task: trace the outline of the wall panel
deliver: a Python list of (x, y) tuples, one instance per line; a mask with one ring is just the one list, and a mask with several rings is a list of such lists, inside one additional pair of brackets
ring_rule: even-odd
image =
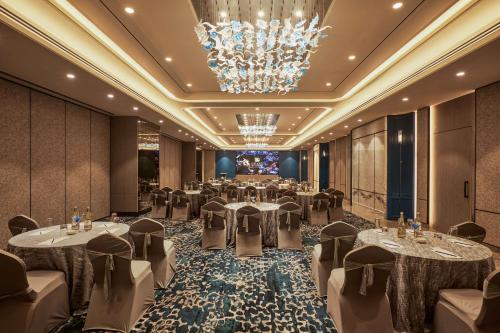
[(110, 118), (104, 115), (93, 112), (91, 112), (91, 173), (90, 177), (91, 201), (91, 207), (94, 219), (101, 218), (110, 215)]
[(160, 138), (160, 188), (167, 186), (173, 189), (177, 189), (181, 188), (180, 171), (182, 167), (181, 162), (181, 143), (177, 141), (162, 135)]
[(203, 180), (206, 181), (212, 177), (216, 177), (215, 170), (215, 151), (213, 150), (207, 150), (203, 152), (204, 156), (203, 163), (204, 172), (203, 173)]
[(61, 224), (65, 222), (65, 180), (66, 176), (65, 167), (65, 132), (66, 126), (64, 101), (35, 91), (31, 91), (31, 217), (38, 221), (41, 226), (47, 226), (47, 218), (53, 218), (55, 224)]
[(14, 216), (19, 214), (30, 215), (30, 111), (30, 94), (29, 89), (7, 81), (0, 79), (0, 142), (3, 142), (0, 146), (0, 201), (2, 205), (0, 212), (0, 248), (4, 249), (10, 236), (10, 233), (7, 227), (7, 221)]
[(417, 212), (420, 212), (421, 219), (424, 223), (428, 223), (427, 215), (428, 211), (428, 204), (429, 160), (429, 107), (419, 109), (416, 113), (416, 136), (417, 140), (416, 145), (416, 173), (417, 180), (416, 184), (417, 188), (416, 190), (417, 196)]
[(67, 102), (66, 107), (66, 184), (66, 211), (65, 220), (69, 221), (72, 215), (73, 207), (77, 206), (81, 210), (91, 206), (90, 197), (90, 189), (91, 191), (90, 180), (91, 176), (90, 171), (90, 152), (91, 148), (90, 139), (90, 112), (91, 111)]

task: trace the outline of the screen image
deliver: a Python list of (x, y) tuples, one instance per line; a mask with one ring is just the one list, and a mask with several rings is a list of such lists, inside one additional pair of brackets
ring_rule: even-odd
[(279, 171), (279, 155), (277, 151), (239, 151), (236, 155), (236, 174), (241, 175), (278, 175)]

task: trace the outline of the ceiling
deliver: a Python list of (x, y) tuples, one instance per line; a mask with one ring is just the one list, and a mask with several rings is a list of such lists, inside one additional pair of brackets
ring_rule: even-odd
[[(2, 5), (0, 30), (1, 70), (4, 74), (47, 89), (100, 111), (119, 116), (136, 116), (156, 124), (161, 120), (161, 132), (182, 141), (194, 141), (207, 148), (239, 149), (246, 144), (237, 127), (236, 114), (270, 113), (279, 115), (276, 132), (268, 142), (272, 149), (308, 148), (307, 145), (345, 135), (354, 127), (386, 114), (408, 112), (500, 79), (495, 62), (500, 51), (498, 44), (500, 14), (498, 3), (470, 0), (403, 0), (401, 9), (393, 9), (394, 0), (334, 0), (325, 14), (324, 25), (333, 27), (327, 30), (328, 37), (321, 40), (318, 50), (311, 58), (311, 68), (299, 84), (299, 91), (283, 95), (234, 95), (220, 92), (215, 77), (206, 64), (206, 54), (198, 43), (194, 30), (197, 20), (191, 1), (161, 0), (51, 0), (42, 3), (19, 0), (14, 3)], [(465, 68), (468, 74), (461, 80), (454, 80), (453, 71), (459, 67)], [(411, 96), (408, 102), (401, 103), (401, 95)], [(69, 81), (65, 75), (71, 72), (77, 77)], [(134, 8), (134, 14), (125, 13), (125, 7)], [(285, 2), (300, 5), (305, 2), (297, 0)], [(109, 93), (115, 94), (113, 100), (105, 97)], [(478, 31), (466, 27), (474, 23)], [(475, 35), (483, 37), (469, 43)], [(420, 39), (420, 35), (428, 30), (428, 34)], [(473, 21), (480, 16), (481, 24)]]

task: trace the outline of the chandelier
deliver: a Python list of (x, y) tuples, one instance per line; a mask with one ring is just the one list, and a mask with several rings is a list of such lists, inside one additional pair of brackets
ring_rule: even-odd
[(250, 148), (263, 148), (268, 146), (268, 143), (246, 143), (246, 146)]
[(240, 134), (246, 137), (253, 137), (255, 138), (265, 136), (263, 137), (268, 137), (272, 136), (275, 132), (277, 128), (276, 124), (278, 120), (279, 116), (278, 114), (237, 114), (236, 117)]
[(318, 47), (319, 39), (325, 37), (324, 30), (330, 27), (319, 28), (321, 16), (332, 0), (304, 0), (302, 8), (293, 10), (294, 2), (283, 0), (247, 0), (223, 2), (211, 0), (192, 0), (193, 6), (201, 21), (195, 28), (196, 35), (203, 48), (208, 52), (207, 59), (208, 67), (216, 76), (221, 91), (231, 93), (273, 93), (284, 94), (298, 89), (298, 83), (310, 67), (310, 57)]

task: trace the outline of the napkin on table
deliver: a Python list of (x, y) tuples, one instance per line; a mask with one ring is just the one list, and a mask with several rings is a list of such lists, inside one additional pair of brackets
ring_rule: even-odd
[(48, 239), (44, 241), (38, 243), (38, 245), (48, 245), (55, 244), (64, 240), (70, 238), (70, 236), (60, 236), (62, 237), (52, 238)]
[(383, 239), (383, 240), (379, 241), (384, 245), (391, 248), (400, 248), (403, 247), (399, 244), (393, 241), (387, 239)]
[(435, 253), (441, 256), (446, 258), (450, 258), (457, 259), (462, 258), (454, 253), (447, 250), (443, 249), (439, 247), (433, 247), (431, 250)]

